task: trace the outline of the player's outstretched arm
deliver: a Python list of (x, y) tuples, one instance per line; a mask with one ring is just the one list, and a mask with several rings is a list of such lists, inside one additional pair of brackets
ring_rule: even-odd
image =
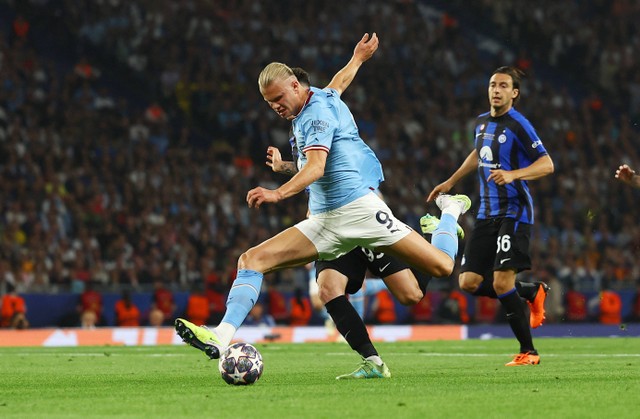
[(450, 178), (435, 187), (426, 199), (427, 203), (433, 200), (440, 194), (449, 192), (457, 182), (468, 174), (477, 169), (478, 165), (478, 157), (477, 150), (474, 149), (468, 156), (459, 168), (452, 174)]
[(341, 70), (336, 73), (330, 82), (326, 87), (334, 89), (340, 94), (346, 90), (355, 77), (361, 65), (373, 55), (377, 49), (379, 44), (378, 37), (374, 31), (371, 36), (366, 32), (354, 49), (353, 55), (349, 62)]
[(623, 164), (617, 169), (615, 174), (615, 178), (636, 188), (640, 188), (640, 175), (637, 174), (635, 170), (631, 169), (627, 164)]
[(264, 203), (275, 203), (295, 195), (303, 190), (324, 175), (324, 173), (327, 157), (327, 152), (320, 150), (311, 150), (306, 153), (307, 158), (307, 162), (301, 170), (287, 182), (275, 190), (268, 189), (261, 187), (254, 188), (247, 193), (246, 200), (250, 208), (258, 208)]

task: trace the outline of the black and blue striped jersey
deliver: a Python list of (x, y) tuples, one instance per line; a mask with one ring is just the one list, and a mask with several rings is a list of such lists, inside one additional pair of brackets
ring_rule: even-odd
[(533, 224), (534, 218), (533, 201), (526, 181), (517, 180), (509, 184), (500, 186), (493, 181), (487, 182), (491, 169), (515, 170), (529, 166), (540, 157), (548, 154), (531, 123), (518, 111), (513, 108), (508, 112), (498, 117), (492, 117), (488, 112), (478, 116), (475, 127), (475, 147), (478, 154), (478, 172), (480, 188), (480, 203), (477, 214), (478, 219), (501, 217), (513, 218), (520, 222)]

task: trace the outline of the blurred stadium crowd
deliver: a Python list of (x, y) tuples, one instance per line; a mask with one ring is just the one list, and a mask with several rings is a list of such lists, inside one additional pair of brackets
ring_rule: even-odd
[[(381, 189), (394, 212), (414, 227), (428, 209), (423, 200), (430, 190), (456, 169), (472, 148), (471, 129), (475, 116), (488, 110), (486, 87), (491, 71), (501, 65), (516, 65), (527, 73), (519, 108), (537, 129), (556, 165), (555, 175), (531, 183), (537, 215), (532, 244), (534, 270), (522, 276), (543, 279), (553, 287), (547, 303), (551, 321), (564, 321), (567, 291), (588, 292), (640, 290), (640, 229), (636, 207), (640, 193), (614, 181), (613, 174), (620, 163), (640, 166), (638, 122), (640, 118), (640, 0), (551, 1), (487, 0), (474, 2), (409, 0), (333, 2), (283, 0), (278, 2), (235, 1), (101, 0), (14, 0), (1, 3), (0, 66), (0, 292), (10, 283), (21, 293), (81, 293), (89, 281), (105, 292), (150, 290), (157, 280), (175, 292), (207, 287), (223, 296), (233, 279), (239, 253), (300, 220), (307, 210), (304, 195), (254, 211), (245, 206), (246, 191), (257, 185), (277, 185), (286, 180), (264, 164), (267, 145), (277, 145), (288, 158), (288, 125), (267, 108), (256, 86), (257, 73), (271, 60), (305, 68), (316, 85), (323, 86), (350, 58), (353, 46), (365, 32), (377, 31), (381, 44), (375, 58), (365, 64), (343, 97), (352, 109), (362, 135), (381, 159), (387, 178)], [(268, 276), (270, 282), (283, 293), (306, 288), (307, 271), (301, 267)], [(477, 198), (476, 181), (472, 175), (454, 190)], [(433, 292), (449, 292), (458, 274), (449, 280), (433, 281)], [(461, 221), (470, 227), (473, 213)]]

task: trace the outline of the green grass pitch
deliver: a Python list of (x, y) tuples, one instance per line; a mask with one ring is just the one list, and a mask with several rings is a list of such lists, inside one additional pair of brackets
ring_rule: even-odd
[(0, 348), (0, 418), (94, 417), (167, 418), (393, 418), (640, 418), (640, 342), (639, 338), (545, 338), (535, 341), (543, 359), (538, 366), (504, 367), (517, 347), (513, 339), (380, 343), (376, 345), (392, 371), (392, 379), (336, 381), (334, 376), (354, 370), (359, 358), (345, 343), (257, 344), (265, 364), (264, 375), (255, 385), (244, 387), (228, 386), (219, 376), (216, 361), (208, 361), (199, 351), (187, 346), (38, 348)]

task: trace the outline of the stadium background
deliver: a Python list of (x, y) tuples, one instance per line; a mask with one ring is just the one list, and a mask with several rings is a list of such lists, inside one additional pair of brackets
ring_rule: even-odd
[[(302, 219), (307, 204), (302, 196), (252, 212), (243, 202), (247, 190), (256, 185), (276, 185), (284, 181), (263, 164), (266, 146), (277, 144), (287, 156), (287, 125), (266, 108), (254, 81), (265, 63), (276, 60), (308, 69), (315, 85), (323, 85), (348, 59), (362, 33), (376, 31), (382, 43), (374, 58), (365, 64), (344, 97), (354, 113), (362, 135), (383, 162), (387, 180), (381, 189), (397, 215), (415, 227), (426, 210), (423, 197), (459, 165), (470, 149), (472, 117), (487, 110), (486, 82), (492, 70), (501, 65), (517, 65), (528, 73), (518, 108), (533, 122), (557, 166), (554, 175), (532, 183), (537, 218), (532, 245), (534, 271), (523, 276), (545, 280), (553, 287), (547, 303), (549, 323), (568, 321), (566, 299), (569, 289), (583, 294), (589, 307), (584, 321), (598, 321), (599, 293), (609, 289), (622, 296), (624, 321), (638, 321), (640, 232), (635, 207), (640, 192), (615, 182), (612, 176), (620, 163), (639, 164), (637, 123), (640, 113), (638, 1), (538, 1), (367, 1), (340, 2), (168, 1), (31, 1), (5, 1), (0, 4), (0, 206), (0, 292), (11, 282), (26, 299), (32, 326), (70, 326), (80, 293), (91, 281), (104, 296), (105, 325), (113, 325), (112, 305), (123, 289), (131, 289), (143, 312), (149, 306), (154, 283), (161, 282), (174, 294), (180, 312), (192, 290), (205, 288), (219, 302), (233, 280), (237, 257), (243, 250)], [(264, 296), (290, 296), (296, 288), (306, 289), (307, 270), (297, 269), (270, 275)], [(433, 282), (432, 299), (437, 305), (455, 280)], [(477, 197), (472, 175), (455, 189)], [(412, 321), (411, 313), (397, 304), (398, 322)], [(461, 220), (467, 229), (472, 223), (472, 213)], [(435, 307), (432, 321), (439, 321)]]

